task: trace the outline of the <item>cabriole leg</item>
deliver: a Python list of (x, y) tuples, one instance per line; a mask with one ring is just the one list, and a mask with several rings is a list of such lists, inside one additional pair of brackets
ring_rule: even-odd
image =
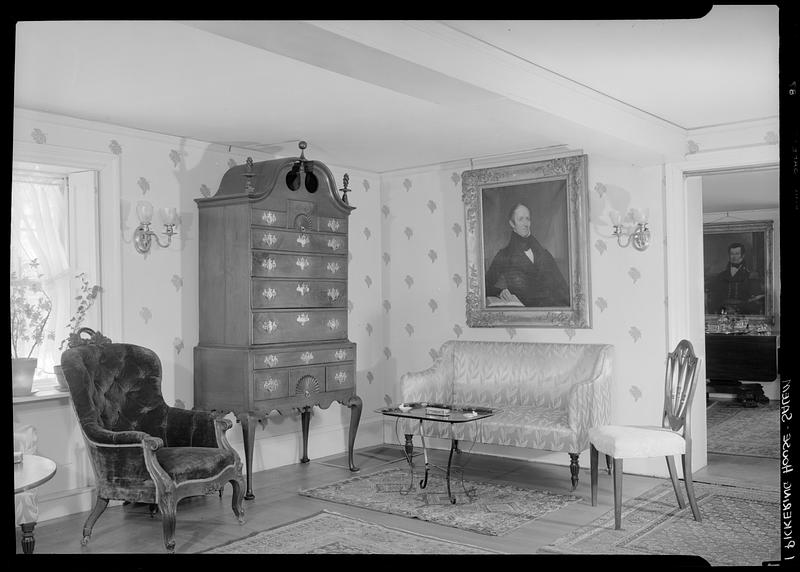
[(351, 414), (348, 439), (348, 447), (349, 467), (351, 471), (355, 472), (360, 469), (354, 465), (354, 446), (363, 406), (363, 402), (358, 395), (351, 396), (346, 405), (350, 408)]
[(255, 430), (257, 421), (256, 417), (248, 413), (242, 413), (236, 416), (241, 425), (243, 440), (245, 457), (246, 479), (247, 488), (244, 497), (247, 501), (255, 498), (252, 487), (252, 474), (253, 454), (255, 438)]
[(578, 461), (579, 457), (579, 453), (569, 453), (570, 459), (570, 466), (571, 478), (572, 490), (575, 490), (577, 486), (579, 478), (579, 463)]
[(82, 546), (86, 546), (91, 536), (93, 527), (97, 520), (107, 507), (109, 499), (98, 496), (96, 502), (83, 527), (83, 537), (81, 542)]

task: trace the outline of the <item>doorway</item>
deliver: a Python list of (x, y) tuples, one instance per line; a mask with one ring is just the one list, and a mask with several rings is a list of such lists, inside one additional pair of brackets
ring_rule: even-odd
[(736, 484), (763, 486), (777, 483), (780, 433), (779, 416), (779, 381), (777, 373), (777, 349), (780, 343), (780, 252), (779, 173), (777, 165), (757, 168), (711, 171), (693, 176), (693, 187), (700, 187), (702, 193), (704, 320), (705, 324), (707, 465), (702, 472), (714, 481), (731, 481)]

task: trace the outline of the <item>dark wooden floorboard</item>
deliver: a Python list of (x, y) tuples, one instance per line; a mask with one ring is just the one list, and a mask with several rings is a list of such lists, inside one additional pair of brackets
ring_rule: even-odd
[[(175, 537), (177, 554), (192, 554), (261, 531), (293, 521), (326, 509), (381, 524), (441, 538), (514, 554), (532, 554), (541, 547), (613, 509), (613, 492), (611, 476), (600, 470), (598, 506), (590, 506), (589, 467), (581, 468), (579, 485), (574, 493), (582, 499), (502, 536), (491, 536), (351, 506), (308, 498), (297, 494), (299, 490), (334, 482), (353, 475), (347, 468), (346, 455), (338, 455), (304, 464), (297, 464), (255, 473), (253, 477), (255, 500), (245, 501), (247, 523), (239, 525), (231, 509), (231, 488), (227, 486), (221, 500), (217, 494), (186, 499), (179, 504)], [(95, 525), (91, 540), (85, 548), (80, 545), (82, 527), (88, 513), (80, 513), (40, 523), (35, 528), (36, 554), (77, 554), (164, 553), (160, 515), (151, 518), (146, 504), (109, 507)], [(467, 478), (544, 489), (557, 493), (571, 493), (569, 467), (474, 454), (465, 457)], [(695, 474), (695, 482), (709, 482), (739, 480), (748, 486), (778, 486), (778, 460), (709, 455), (710, 464)], [(356, 452), (356, 463), (364, 474), (381, 470), (396, 462), (397, 466), (406, 467), (401, 447), (387, 445), (367, 448)], [(625, 474), (623, 482), (624, 498), (628, 499), (669, 480)], [(443, 465), (447, 462), (447, 451), (431, 451), (431, 461)], [(21, 552), (17, 529), (16, 552)], [(423, 463), (420, 457), (415, 464)]]

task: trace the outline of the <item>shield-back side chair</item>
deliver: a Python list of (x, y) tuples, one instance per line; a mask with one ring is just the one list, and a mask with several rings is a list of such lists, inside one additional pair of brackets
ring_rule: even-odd
[(96, 477), (97, 501), (84, 525), (82, 544), (88, 543), (94, 525), (112, 499), (151, 504), (151, 516), (156, 504), (161, 515), (164, 543), (168, 551), (173, 552), (177, 503), (182, 499), (222, 490), (228, 481), (233, 485), (232, 508), (240, 524), (244, 523), (242, 465), (238, 455), (228, 442), (224, 433), (233, 426), (229, 419), (214, 417), (210, 412), (175, 408), (165, 404), (161, 391), (161, 362), (152, 350), (132, 344), (114, 343), (97, 332), (86, 329), (90, 337), (71, 341), (71, 347), (62, 353), (61, 363)]
[(695, 392), (699, 359), (695, 356), (692, 344), (687, 340), (681, 340), (673, 352), (667, 355), (664, 404), (661, 426), (634, 426), (608, 425), (591, 428), (589, 432), (591, 479), (591, 505), (597, 505), (598, 466), (598, 453), (604, 453), (607, 459), (611, 458), (611, 470), (613, 474), (615, 529), (621, 529), (622, 480), (623, 459), (665, 456), (668, 469), (679, 507), (686, 508), (679, 484), (674, 456), (681, 455), (685, 486), (692, 512), (696, 521), (701, 521), (701, 515), (695, 497), (692, 479), (691, 456), (691, 403)]

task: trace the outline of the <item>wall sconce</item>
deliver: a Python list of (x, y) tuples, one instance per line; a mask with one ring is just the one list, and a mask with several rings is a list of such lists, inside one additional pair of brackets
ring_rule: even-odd
[(166, 248), (171, 244), (172, 236), (177, 234), (174, 229), (178, 222), (177, 210), (174, 208), (163, 208), (159, 209), (160, 218), (165, 227), (166, 243), (162, 244), (156, 232), (150, 230), (150, 226), (153, 214), (153, 205), (146, 201), (139, 201), (136, 208), (137, 216), (139, 220), (140, 224), (136, 229), (134, 233), (134, 246), (139, 253), (144, 254), (150, 251), (154, 237), (156, 243), (160, 246)]
[(648, 228), (647, 213), (643, 214), (632, 208), (625, 216), (625, 220), (631, 220), (633, 224), (626, 226), (620, 216), (616, 211), (611, 211), (610, 215), (613, 225), (613, 235), (617, 237), (617, 241), (619, 246), (624, 248), (631, 244), (639, 251), (643, 251), (647, 249), (650, 242), (651, 234)]

